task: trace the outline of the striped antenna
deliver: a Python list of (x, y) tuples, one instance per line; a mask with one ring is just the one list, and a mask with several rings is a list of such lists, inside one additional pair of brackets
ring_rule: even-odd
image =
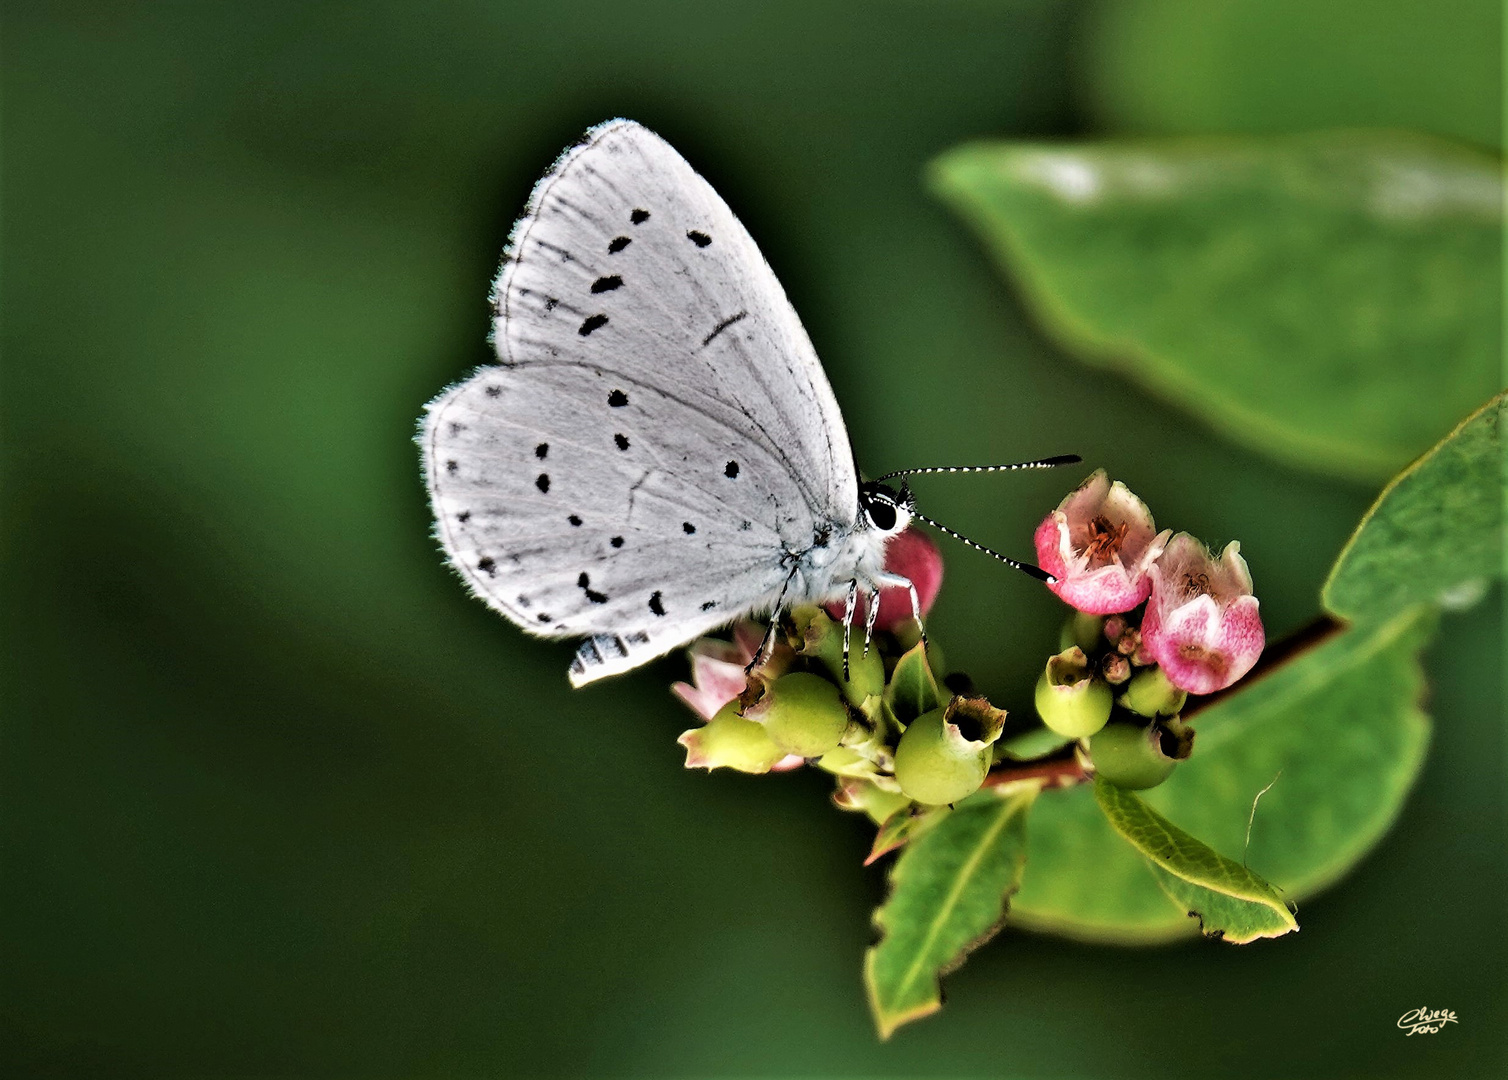
[(883, 482), (893, 478), (923, 474), (944, 473), (970, 473), (1016, 471), (1047, 468), (1082, 462), (1082, 458), (1076, 454), (1067, 454), (1031, 461), (1004, 465), (932, 467), (900, 470), (879, 477), (876, 482)]
[(911, 516), (941, 531), (966, 545), (1014, 568), (1048, 584), (1056, 584), (1057, 579), (1047, 572), (1036, 566), (1021, 562), (999, 553), (974, 541), (928, 517), (912, 509)]

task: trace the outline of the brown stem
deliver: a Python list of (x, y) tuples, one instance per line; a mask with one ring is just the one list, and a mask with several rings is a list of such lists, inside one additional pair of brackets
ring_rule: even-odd
[(1346, 624), (1323, 614), (1284, 638), (1267, 646), (1254, 668), (1231, 686), (1190, 702), (1182, 714), (1183, 721), (1192, 722), (1199, 713), (1274, 671), (1301, 654), (1323, 643), (1346, 628)]
[(1047, 780), (1046, 787), (1066, 787), (1085, 782), (1090, 778), (1075, 755), (1065, 758), (1024, 763), (998, 765), (987, 774), (983, 786), (996, 786), (1021, 780), (1040, 778)]

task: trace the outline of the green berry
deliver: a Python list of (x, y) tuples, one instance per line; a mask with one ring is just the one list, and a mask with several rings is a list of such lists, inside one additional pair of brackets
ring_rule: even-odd
[(1091, 759), (1098, 775), (1124, 789), (1143, 790), (1157, 786), (1167, 779), (1176, 765), (1176, 760), (1163, 752), (1158, 724), (1141, 724), (1118, 720), (1108, 724), (1090, 739), (1089, 750)]
[(971, 794), (981, 786), (989, 767), (991, 741), (975, 741), (964, 738), (958, 726), (948, 720), (948, 708), (939, 708), (918, 717), (902, 735), (895, 753), (894, 774), (904, 793), (916, 801), (927, 804), (951, 804)]
[(819, 757), (836, 748), (848, 727), (849, 715), (836, 685), (818, 675), (805, 672), (793, 672), (776, 679), (757, 703), (745, 711), (745, 718), (763, 724), (771, 740), (785, 752), (808, 758)]
[(748, 773), (766, 773), (777, 762), (786, 756), (786, 751), (775, 744), (763, 725), (739, 715), (736, 700), (724, 706), (707, 724), (683, 733), (677, 741), (687, 749), (686, 768), (714, 768), (725, 767)]
[(1129, 681), (1118, 702), (1124, 709), (1149, 718), (1159, 716), (1173, 716), (1179, 713), (1187, 698), (1186, 692), (1173, 685), (1168, 679), (1162, 668), (1153, 666), (1140, 671)]
[(1087, 737), (1100, 730), (1108, 720), (1113, 703), (1113, 693), (1106, 683), (1096, 678), (1085, 654), (1077, 645), (1049, 659), (1035, 690), (1036, 708), (1044, 723), (1056, 733), (1072, 738)]
[(862, 706), (869, 696), (882, 694), (885, 686), (884, 664), (878, 649), (872, 644), (866, 655), (863, 645), (864, 635), (862, 625), (851, 630), (847, 678), (844, 677), (843, 649), (843, 626), (819, 610), (811, 615), (810, 621), (805, 624), (801, 654), (819, 661), (826, 669), (848, 703), (856, 707)]

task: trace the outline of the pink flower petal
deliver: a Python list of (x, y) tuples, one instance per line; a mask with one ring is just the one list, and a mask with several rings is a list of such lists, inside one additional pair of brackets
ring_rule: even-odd
[(1146, 569), (1161, 554), (1171, 532), (1158, 534), (1147, 506), (1119, 481), (1111, 482), (1104, 470), (1098, 470), (1041, 522), (1033, 536), (1039, 565), (1056, 579), (1047, 587), (1075, 609), (1092, 614), (1111, 614), (1130, 610), (1147, 598), (1151, 588)]
[(1184, 533), (1170, 540), (1161, 558), (1151, 568), (1152, 590), (1141, 628), (1143, 646), (1175, 686), (1194, 694), (1209, 694), (1233, 684), (1254, 666), (1265, 644), (1265, 632), (1259, 615), (1257, 599), (1251, 595), (1251, 577), (1234, 541), (1215, 559), (1202, 544)]
[(741, 646), (712, 639), (703, 639), (694, 646), (690, 654), (692, 669), (692, 684), (677, 682), (672, 685), (672, 691), (695, 712), (705, 720), (710, 720), (725, 705), (739, 696), (746, 689), (747, 679), (744, 669), (748, 659)]

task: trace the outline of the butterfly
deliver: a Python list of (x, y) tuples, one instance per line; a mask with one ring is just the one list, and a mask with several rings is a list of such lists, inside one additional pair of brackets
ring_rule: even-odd
[[(913, 583), (884, 569), (886, 543), (919, 516), (910, 490), (885, 482), (920, 472), (1033, 468), (1079, 459), (1071, 456), (1015, 465), (908, 470), (861, 483), (841, 412), (817, 356), (784, 291), (747, 231), (708, 183), (665, 141), (638, 123), (620, 119), (595, 126), (540, 179), (511, 235), (491, 296), (496, 365), (485, 366), (429, 403), (418, 434), (437, 538), (451, 564), (475, 594), (527, 632), (549, 638), (585, 638), (568, 670), (574, 687), (627, 671), (745, 615), (773, 614), (759, 658), (767, 653), (779, 613), (799, 604), (846, 601), (844, 656), (860, 593), (866, 595), (866, 649), (883, 587), (907, 588), (918, 624), (922, 615)], [(1045, 578), (1046, 574), (937, 527), (1001, 560)]]

